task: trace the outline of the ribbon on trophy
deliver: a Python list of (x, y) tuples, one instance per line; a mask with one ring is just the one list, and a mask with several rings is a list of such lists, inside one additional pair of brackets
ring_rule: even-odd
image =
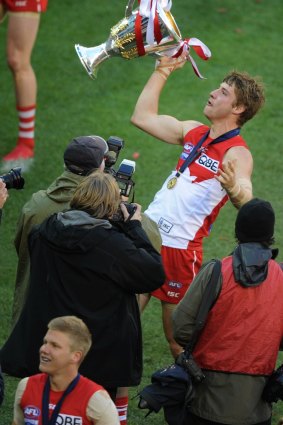
[(203, 77), (199, 71), (199, 70), (196, 63), (192, 57), (189, 53), (190, 47), (194, 48), (193, 49), (200, 58), (204, 60), (208, 60), (211, 56), (211, 52), (207, 46), (202, 42), (198, 39), (193, 37), (193, 38), (184, 39), (180, 44), (180, 48), (177, 53), (172, 58), (176, 58), (180, 56), (183, 52), (183, 51), (187, 52), (187, 57), (190, 62), (195, 73), (199, 78), (203, 79), (206, 77)]
[(162, 8), (165, 12), (169, 12), (171, 8), (172, 4), (172, 0), (139, 0), (139, 13), (140, 15), (148, 18), (147, 30), (146, 35), (146, 40), (149, 45), (153, 45), (155, 41), (159, 44), (162, 39), (162, 35), (160, 29), (158, 18), (157, 7), (158, 2)]
[[(172, 6), (172, 0), (138, 0), (139, 4), (139, 9), (135, 23), (136, 44), (139, 56), (147, 54), (144, 48), (144, 44), (142, 32), (142, 18), (144, 17), (148, 18), (146, 34), (146, 42), (150, 45), (159, 44), (163, 38), (160, 29), (160, 25), (158, 17), (158, 4), (165, 12), (169, 12)], [(192, 37), (180, 41), (177, 52), (172, 55), (172, 50), (163, 51), (163, 56), (170, 56), (177, 59), (183, 52), (187, 52), (187, 57), (190, 62), (195, 73), (199, 78), (204, 79), (198, 68), (196, 63), (189, 53), (191, 47), (200, 58), (207, 61), (211, 56), (211, 51), (202, 41), (196, 38)]]
[(128, 0), (124, 18), (122, 19), (110, 29), (110, 33), (106, 41), (99, 45), (91, 47), (86, 47), (76, 44), (75, 48), (81, 62), (90, 77), (95, 78), (100, 64), (111, 57), (118, 57), (128, 60), (147, 55), (157, 58), (161, 56), (166, 56), (176, 58), (185, 52), (188, 60), (190, 61), (195, 73), (199, 78), (203, 78), (199, 71), (195, 62), (189, 53), (191, 47), (201, 59), (207, 60), (211, 57), (211, 53), (207, 46), (196, 38), (183, 39), (177, 24), (173, 16), (170, 11), (172, 4), (172, 0), (138, 0), (139, 7), (133, 11), (134, 0)]

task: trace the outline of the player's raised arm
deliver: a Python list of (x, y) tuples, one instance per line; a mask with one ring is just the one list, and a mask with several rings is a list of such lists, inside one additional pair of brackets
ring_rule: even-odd
[(159, 115), (159, 101), (161, 93), (170, 74), (176, 70), (183, 67), (186, 61), (186, 56), (182, 56), (176, 59), (165, 57), (159, 60), (155, 69), (141, 93), (136, 104), (134, 112), (131, 118), (131, 122), (136, 126), (153, 136), (165, 142), (172, 144), (182, 144), (184, 134), (191, 129), (201, 124), (195, 121), (180, 121), (176, 118), (168, 115)]

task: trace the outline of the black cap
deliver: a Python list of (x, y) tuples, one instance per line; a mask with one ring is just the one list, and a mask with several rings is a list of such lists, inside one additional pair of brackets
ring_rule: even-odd
[(85, 175), (95, 169), (99, 168), (102, 162), (105, 155), (108, 151), (108, 146), (106, 142), (102, 137), (95, 135), (89, 136), (82, 136), (74, 138), (70, 143), (66, 149), (64, 153), (64, 161), (68, 169), (73, 172), (77, 174)]
[(259, 242), (268, 241), (272, 238), (274, 234), (275, 216), (273, 208), (269, 202), (258, 198), (254, 198), (242, 206), (239, 211), (236, 219), (235, 226), (235, 232), (237, 239), (241, 242)]

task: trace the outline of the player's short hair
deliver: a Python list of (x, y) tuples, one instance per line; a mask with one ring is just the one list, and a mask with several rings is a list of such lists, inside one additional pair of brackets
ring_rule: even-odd
[(236, 104), (233, 106), (238, 106), (242, 105), (246, 108), (239, 116), (237, 124), (241, 127), (257, 113), (264, 104), (265, 101), (264, 88), (263, 84), (259, 78), (260, 77), (251, 77), (248, 73), (244, 72), (232, 71), (222, 80), (230, 86), (234, 86), (235, 90), (236, 100)]
[(92, 343), (92, 337), (90, 332), (88, 328), (84, 322), (79, 318), (75, 316), (63, 316), (52, 319), (48, 324), (48, 330), (58, 331), (68, 335), (70, 338), (72, 351), (82, 351), (82, 360), (84, 359), (90, 348)]

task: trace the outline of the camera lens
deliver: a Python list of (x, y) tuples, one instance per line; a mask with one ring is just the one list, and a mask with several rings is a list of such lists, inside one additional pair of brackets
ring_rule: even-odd
[(12, 169), (7, 173), (1, 176), (0, 177), (0, 178), (6, 185), (6, 187), (9, 191), (9, 189), (13, 188), (17, 190), (22, 189), (24, 186), (25, 181), (23, 177), (21, 175), (21, 168), (14, 168), (16, 169)]

